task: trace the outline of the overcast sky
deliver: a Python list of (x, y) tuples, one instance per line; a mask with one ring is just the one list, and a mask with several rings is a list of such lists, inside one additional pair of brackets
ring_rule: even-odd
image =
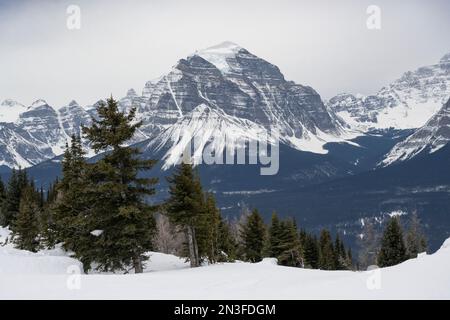
[[(179, 60), (197, 50), (228, 40), (236, 43), (279, 67), (287, 79), (314, 87), (324, 99), (343, 92), (371, 94), (406, 71), (424, 65), (436, 63), (445, 53), (450, 52), (450, 0), (410, 0), (382, 1), (375, 0), (307, 1), (215, 0), (194, 1), (171, 0), (123, 1), (100, 0), (92, 1), (58, 1), (54, 0), (24, 1), (0, 1), (0, 100), (11, 98), (28, 105), (38, 98), (44, 98), (50, 104), (59, 107), (74, 99), (83, 104), (90, 104), (111, 94), (121, 98), (130, 87), (141, 92), (146, 81), (166, 73)], [(65, 12), (70, 4), (77, 4), (81, 10), (81, 30), (70, 30), (65, 26), (69, 15)], [(369, 5), (378, 5), (381, 10), (381, 30), (369, 30), (366, 26), (367, 15), (366, 10)]]

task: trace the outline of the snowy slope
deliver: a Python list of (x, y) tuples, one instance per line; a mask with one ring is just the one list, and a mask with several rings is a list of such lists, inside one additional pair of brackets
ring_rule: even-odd
[(0, 122), (6, 122), (8, 123), (17, 121), (19, 117), (20, 113), (24, 112), (26, 111), (26, 107), (18, 102), (10, 99), (8, 99), (3, 101), (0, 105)]
[(388, 165), (396, 162), (410, 159), (423, 152), (433, 153), (446, 145), (450, 140), (450, 101), (449, 99), (436, 114), (422, 127), (418, 129), (411, 135), (403, 141), (396, 144), (388, 154), (387, 154), (382, 162), (383, 165)]
[(344, 93), (331, 98), (327, 103), (328, 107), (353, 128), (365, 131), (372, 129), (383, 129), (392, 127), (398, 129), (418, 128), (424, 125), (441, 107), (450, 98), (450, 52), (441, 58), (439, 62), (433, 65), (421, 67), (414, 71), (405, 72), (401, 77), (384, 87), (375, 94), (367, 96)]
[[(75, 276), (71, 273), (79, 264), (71, 258), (61, 256), (27, 253), (0, 246), (0, 266), (6, 266), (0, 273), (0, 299), (189, 299), (193, 300), (200, 299), (450, 299), (450, 238), (436, 253), (409, 260), (397, 266), (364, 272), (310, 270), (278, 266), (273, 259), (266, 259), (259, 263), (224, 263), (192, 269), (187, 268), (187, 264), (177, 257), (158, 253), (150, 253), (151, 259), (144, 274), (94, 274)], [(72, 285), (79, 283), (80, 287)]]

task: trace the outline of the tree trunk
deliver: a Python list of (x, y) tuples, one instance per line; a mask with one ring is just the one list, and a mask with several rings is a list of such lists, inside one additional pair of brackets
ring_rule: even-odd
[(196, 267), (200, 266), (200, 260), (198, 250), (198, 246), (196, 237), (196, 233), (195, 228), (192, 228), (193, 239), (194, 247), (194, 252), (196, 259)]
[(143, 269), (142, 262), (141, 258), (139, 256), (135, 256), (134, 258), (133, 256), (133, 263), (136, 275), (138, 273), (143, 273)]
[(191, 226), (187, 226), (186, 229), (186, 235), (188, 243), (189, 251), (190, 264), (191, 268), (199, 266), (197, 256), (198, 258), (198, 250), (196, 250), (196, 244), (193, 227)]

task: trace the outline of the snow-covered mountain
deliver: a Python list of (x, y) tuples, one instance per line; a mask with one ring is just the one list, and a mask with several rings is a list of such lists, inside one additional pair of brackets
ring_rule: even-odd
[(225, 134), (228, 138), (228, 143), (235, 145), (238, 141), (258, 139), (260, 133), (264, 133), (270, 130), (271, 134), (280, 138), (280, 142), (301, 150), (319, 153), (327, 153), (322, 147), (326, 142), (339, 141), (351, 137), (351, 133), (345, 130), (323, 104), (319, 95), (312, 88), (286, 81), (278, 68), (235, 44), (226, 42), (219, 45), (199, 51), (185, 59), (180, 60), (167, 75), (146, 84), (143, 94), (148, 100), (141, 117), (149, 120), (143, 130), (149, 129), (162, 132), (151, 145), (165, 146), (170, 148), (165, 156), (166, 167), (175, 163), (180, 157), (186, 145), (193, 139), (200, 144), (195, 151), (194, 159), (198, 157), (206, 144), (211, 143), (215, 152), (222, 152), (225, 146)]
[[(145, 84), (141, 95), (131, 88), (119, 102), (121, 110), (128, 110), (133, 106), (137, 108), (137, 119), (144, 123), (130, 144), (153, 139), (148, 147), (167, 151), (163, 156), (166, 168), (177, 162), (187, 143), (193, 139), (200, 141), (201, 148), (212, 144), (214, 152), (221, 152), (227, 144), (224, 140), (225, 134), (232, 139), (227, 142), (235, 145), (238, 139), (258, 139), (261, 133), (269, 131), (282, 143), (299, 150), (322, 154), (326, 153), (325, 143), (347, 141), (357, 135), (356, 131), (366, 131), (372, 128), (394, 128), (399, 129), (420, 127), (439, 110), (440, 106), (450, 97), (450, 53), (443, 57), (438, 64), (420, 68), (413, 72), (408, 72), (375, 95), (366, 97), (342, 94), (330, 99), (325, 106), (319, 94), (312, 88), (286, 80), (278, 67), (256, 56), (245, 49), (231, 42), (225, 42), (218, 45), (198, 51), (184, 59), (179, 60), (167, 74)], [(99, 101), (89, 106), (80, 106), (75, 100), (60, 108), (54, 108), (42, 100), (38, 100), (28, 107), (11, 100), (5, 100), (0, 106), (0, 134), (3, 138), (0, 144), (0, 165), (11, 167), (28, 167), (59, 155), (72, 134), (79, 134), (81, 124), (88, 125)]]
[[(133, 106), (137, 107), (137, 119), (143, 122), (143, 126), (130, 144), (151, 138), (155, 138), (159, 144), (168, 144), (169, 152), (165, 157), (168, 167), (180, 156), (186, 142), (200, 134), (203, 144), (212, 143), (216, 148), (223, 149), (224, 132), (235, 137), (256, 138), (255, 133), (270, 130), (272, 134), (280, 137), (281, 142), (300, 150), (322, 153), (328, 152), (321, 147), (328, 142), (341, 141), (354, 136), (344, 129), (337, 119), (324, 105), (319, 95), (313, 88), (285, 80), (284, 76), (276, 66), (252, 54), (245, 49), (231, 42), (225, 42), (219, 45), (196, 52), (185, 59), (179, 60), (172, 70), (156, 80), (147, 82), (140, 97), (132, 88), (119, 102), (122, 110), (127, 110)], [(4, 143), (10, 147), (4, 149), (0, 157), (0, 163), (9, 167), (18, 166), (27, 167), (62, 153), (65, 144), (72, 133), (79, 133), (80, 124), (89, 124), (90, 116), (95, 116), (95, 105), (82, 108), (75, 101), (57, 110), (50, 106), (44, 100), (38, 100), (25, 110), (21, 107), (18, 117), (8, 116), (9, 126), (1, 124), (0, 131), (8, 128), (14, 132), (23, 130), (35, 139), (32, 143), (24, 137), (14, 148), (6, 139)], [(39, 148), (40, 154), (29, 148), (29, 143)], [(200, 131), (191, 131), (197, 127)], [(14, 103), (5, 102), (6, 106)]]
[(404, 140), (395, 145), (382, 162), (383, 165), (388, 165), (400, 161), (408, 160), (422, 152), (432, 153), (444, 147), (450, 140), (450, 98), (442, 107), (425, 125), (418, 129), (411, 135)]
[(7, 100), (2, 103), (3, 107), (8, 105), (9, 112), (2, 113), (0, 125), (0, 135), (2, 138), (0, 142), (0, 165), (5, 165), (11, 167), (28, 167), (53, 157), (62, 153), (66, 142), (70, 139), (70, 135), (74, 133), (79, 133), (81, 124), (91, 121), (85, 110), (74, 101), (58, 110), (47, 104), (45, 100), (39, 99), (30, 106), (26, 107), (19, 103)]
[(0, 105), (0, 122), (16, 122), (19, 117), (20, 113), (25, 112), (27, 108), (23, 105), (19, 103), (16, 101), (9, 99), (3, 101)]
[(417, 70), (404, 73), (401, 77), (379, 91), (374, 95), (365, 96), (346, 93), (335, 96), (327, 102), (327, 106), (345, 121), (352, 128), (364, 131), (372, 129), (383, 129), (392, 127), (398, 129), (418, 128), (424, 125), (426, 121), (432, 117), (450, 97), (450, 53), (447, 53), (437, 64), (418, 68)]

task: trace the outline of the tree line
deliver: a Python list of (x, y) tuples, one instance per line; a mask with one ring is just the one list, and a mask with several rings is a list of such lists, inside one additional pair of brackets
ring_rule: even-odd
[[(328, 230), (322, 230), (318, 236), (299, 229), (294, 219), (280, 219), (275, 212), (269, 224), (265, 224), (258, 210), (245, 210), (239, 220), (229, 221), (222, 216), (212, 193), (204, 191), (197, 171), (188, 163), (179, 164), (169, 178), (169, 198), (163, 203), (155, 204), (152, 200), (158, 179), (145, 177), (143, 173), (152, 169), (157, 160), (142, 160), (140, 149), (127, 145), (142, 123), (135, 120), (136, 108), (132, 108), (128, 114), (119, 111), (117, 103), (112, 97), (97, 107), (98, 117), (94, 118), (91, 126), (82, 128), (83, 136), (95, 152), (102, 155), (96, 163), (87, 163), (80, 136), (72, 136), (71, 143), (66, 145), (62, 163), (62, 178), (51, 185), (46, 192), (37, 188), (24, 170), (13, 170), (7, 186), (0, 181), (0, 225), (9, 227), (12, 232), (12, 240), (17, 248), (36, 252), (43, 248), (52, 248), (58, 244), (82, 262), (85, 272), (93, 268), (102, 271), (126, 271), (143, 272), (144, 263), (149, 257), (147, 253), (156, 250), (185, 257), (190, 261), (191, 268), (202, 264), (240, 260), (259, 263), (264, 257), (276, 257), (280, 265), (327, 270), (350, 270), (355, 268), (350, 248), (346, 247), (338, 234), (333, 238)], [(398, 228), (390, 223), (386, 230), (379, 256), (380, 263), (388, 265), (406, 258), (398, 241)]]
[(427, 241), (423, 230), (423, 226), (416, 212), (413, 212), (406, 223), (403, 223), (407, 227), (405, 231), (401, 221), (401, 216), (393, 216), (389, 218), (382, 233), (377, 232), (373, 223), (369, 221), (365, 221), (363, 231), (360, 235), (359, 245), (360, 247), (357, 269), (363, 269), (371, 265), (376, 265), (380, 267), (386, 267), (396, 265), (409, 259), (416, 258), (419, 253), (427, 252)]

